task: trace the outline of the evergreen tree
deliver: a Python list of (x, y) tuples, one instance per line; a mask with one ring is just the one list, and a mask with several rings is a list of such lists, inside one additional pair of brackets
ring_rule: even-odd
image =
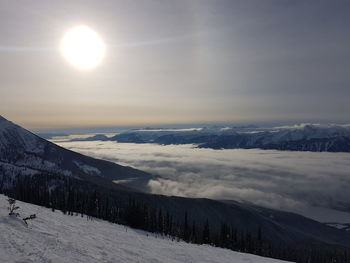
[(204, 226), (202, 236), (202, 242), (206, 244), (210, 244), (210, 232), (208, 219), (207, 219)]

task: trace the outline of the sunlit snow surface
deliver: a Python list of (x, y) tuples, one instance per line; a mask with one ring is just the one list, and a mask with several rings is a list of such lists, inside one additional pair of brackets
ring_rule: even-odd
[(167, 238), (150, 234), (101, 220), (86, 221), (86, 217), (64, 215), (59, 211), (53, 212), (49, 209), (18, 201), (20, 207), (19, 211), (22, 216), (27, 216), (34, 213), (37, 215), (37, 219), (28, 222), (29, 226), (27, 228), (21, 219), (8, 216), (6, 197), (0, 194), (0, 262), (4, 263), (13, 262), (33, 262), (37, 263), (44, 262), (65, 262), (69, 263), (80, 262), (91, 263), (96, 262), (100, 263), (109, 262), (126, 262), (181, 263), (194, 262), (223, 263), (227, 262), (242, 263), (276, 263), (285, 261), (276, 260), (235, 252), (225, 249), (216, 248), (205, 245), (196, 245), (173, 241)]

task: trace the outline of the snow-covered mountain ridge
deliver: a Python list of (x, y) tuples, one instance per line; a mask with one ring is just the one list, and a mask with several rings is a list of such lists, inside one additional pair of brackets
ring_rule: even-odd
[(150, 262), (175, 263), (198, 262), (223, 263), (227, 262), (244, 263), (281, 263), (286, 261), (277, 260), (204, 245), (197, 245), (174, 241), (168, 238), (159, 236), (120, 225), (110, 223), (99, 219), (87, 220), (86, 217), (65, 215), (59, 211), (53, 212), (49, 209), (34, 205), (17, 201), (20, 208), (19, 213), (23, 216), (36, 213), (37, 218), (28, 222), (29, 226), (27, 228), (21, 219), (8, 215), (7, 204), (5, 195), (0, 195), (0, 261), (4, 263), (17, 262), (33, 262), (38, 263), (43, 262), (67, 262), (71, 263), (80, 262), (102, 263), (107, 262)]
[(94, 180), (100, 177), (109, 181), (130, 179), (128, 186), (139, 188), (143, 188), (147, 183), (149, 179), (153, 177), (149, 174), (129, 167), (125, 167), (111, 162), (95, 159), (63, 148), (42, 138), (11, 122), (0, 116), (0, 171), (9, 174), (17, 174), (24, 170), (33, 174), (38, 174), (43, 172), (59, 174), (85, 180)]

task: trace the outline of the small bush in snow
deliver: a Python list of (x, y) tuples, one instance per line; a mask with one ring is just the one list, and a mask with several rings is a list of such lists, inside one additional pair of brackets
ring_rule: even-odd
[(11, 216), (13, 215), (17, 217), (19, 216), (19, 213), (15, 212), (15, 211), (19, 209), (19, 206), (16, 206), (16, 200), (12, 198), (8, 198), (7, 200), (9, 204), (8, 210), (10, 211), (9, 214)]

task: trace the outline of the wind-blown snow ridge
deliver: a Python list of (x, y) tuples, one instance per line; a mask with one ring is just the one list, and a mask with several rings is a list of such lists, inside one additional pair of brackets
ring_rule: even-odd
[(147, 262), (172, 263), (179, 262), (223, 263), (227, 262), (244, 263), (282, 263), (283, 261), (236, 252), (225, 249), (211, 247), (206, 245), (195, 245), (182, 242), (172, 241), (167, 238), (158, 236), (119, 225), (96, 219), (88, 222), (85, 217), (64, 215), (59, 211), (53, 212), (49, 209), (26, 203), (18, 202), (20, 207), (19, 212), (24, 216), (35, 213), (38, 219), (28, 221), (29, 227), (26, 227), (21, 219), (8, 216), (6, 197), (0, 194), (0, 259), (1, 263), (18, 262), (68, 262), (72, 263), (79, 262), (99, 263), (108, 262)]

